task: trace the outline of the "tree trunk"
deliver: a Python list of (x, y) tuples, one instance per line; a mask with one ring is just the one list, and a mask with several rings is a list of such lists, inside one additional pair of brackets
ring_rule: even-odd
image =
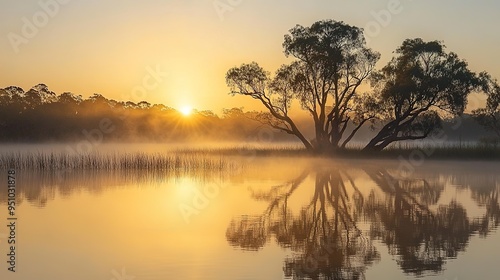
[(394, 141), (388, 140), (381, 143), (373, 145), (368, 147), (368, 145), (362, 150), (376, 151), (378, 152), (383, 150), (384, 149), (390, 144)]
[(380, 142), (382, 141), (384, 135), (383, 135), (379, 133), (361, 150), (366, 151), (380, 151), (387, 146), (387, 145), (383, 147), (380, 146)]
[(293, 134), (302, 142), (305, 147), (307, 151), (314, 151), (314, 147), (313, 146), (305, 137), (291, 120), (290, 121), (289, 123), (292, 129)]

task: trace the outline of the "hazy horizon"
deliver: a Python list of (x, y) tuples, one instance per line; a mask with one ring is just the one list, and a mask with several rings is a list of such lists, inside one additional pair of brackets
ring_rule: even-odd
[[(28, 88), (42, 82), (58, 93), (69, 91), (86, 97), (98, 92), (109, 98), (121, 100), (143, 83), (143, 79), (153, 71), (165, 73), (160, 83), (146, 92), (141, 99), (153, 103), (166, 104), (175, 108), (186, 106), (217, 111), (237, 105), (249, 110), (260, 108), (258, 102), (241, 96), (231, 97), (224, 80), (225, 72), (231, 67), (256, 60), (272, 73), (283, 63), (290, 61), (283, 55), (282, 44), (284, 34), (298, 23), (305, 26), (319, 20), (334, 19), (365, 29), (369, 46), (383, 55), (377, 66), (383, 66), (392, 56), (392, 52), (404, 39), (420, 37), (426, 40), (443, 40), (447, 48), (467, 60), (474, 71), (488, 71), (494, 77), (500, 77), (500, 62), (495, 60), (496, 46), (500, 44), (500, 38), (487, 30), (500, 24), (500, 20), (495, 16), (500, 4), (493, 1), (450, 1), (428, 2), (403, 0), (399, 1), (280, 1), (166, 1), (150, 0), (138, 2), (130, 1), (80, 1), (31, 0), (27, 1), (3, 1), (0, 5), (0, 16), (5, 20), (0, 29), (4, 36), (0, 43), (2, 58), (0, 88), (13, 85)], [(472, 101), (471, 108), (476, 108), (484, 97)], [(13, 33), (25, 39), (12, 40)], [(35, 28), (25, 27), (29, 21)]]
[(332, 0), (197, 0), (0, 0), (0, 73), (0, 174), (3, 179), (0, 191), (0, 278), (10, 280), (121, 280), (346, 279), (492, 279), (497, 273), (500, 238), (500, 61), (497, 54), (500, 43), (500, 1)]

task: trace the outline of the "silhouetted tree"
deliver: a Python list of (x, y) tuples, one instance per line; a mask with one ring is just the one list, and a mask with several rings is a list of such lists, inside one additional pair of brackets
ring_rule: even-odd
[[(316, 22), (309, 27), (297, 25), (286, 36), (283, 44), (285, 55), (294, 57), (296, 60), (290, 64), (281, 66), (277, 71), (273, 79), (269, 78), (269, 73), (254, 62), (230, 69), (226, 75), (226, 82), (231, 88), (231, 93), (246, 95), (258, 100), (264, 105), (269, 113), (257, 115), (261, 121), (265, 122), (274, 128), (296, 136), (308, 150), (322, 151), (335, 149), (340, 146), (344, 146), (351, 140), (353, 136), (343, 137), (348, 126), (353, 120), (357, 127), (353, 129), (352, 135), (367, 121), (376, 117), (363, 106), (355, 106), (355, 98), (361, 99), (359, 88), (370, 75), (379, 58), (379, 54), (366, 47), (362, 29), (332, 20)], [(315, 130), (315, 141), (309, 141), (290, 116), (289, 111), (294, 100), (298, 100), (302, 108), (308, 112), (311, 116)]]
[(111, 123), (114, 128), (113, 133), (105, 133), (102, 140), (139, 141), (176, 141), (199, 140), (239, 140), (246, 139), (251, 135), (255, 135), (257, 130), (262, 125), (257, 122), (247, 122), (256, 112), (244, 112), (242, 108), (226, 110), (223, 119), (210, 111), (198, 111), (194, 110), (190, 116), (186, 117), (176, 110), (161, 104), (151, 104), (145, 100), (137, 103), (129, 101), (118, 101), (107, 98), (100, 94), (95, 94), (85, 99), (68, 91), (56, 96), (44, 83), (35, 86), (26, 92), (21, 88), (12, 86), (0, 90), (0, 141), (28, 142), (79, 140), (86, 137), (84, 131), (88, 134), (91, 130), (100, 129), (100, 123), (104, 120)]
[(473, 111), (473, 116), (476, 121), (487, 129), (493, 132), (500, 138), (500, 86), (497, 80), (492, 78), (487, 74), (482, 74), (483, 84), (483, 91), (488, 95), (486, 104), (485, 108), (478, 109)]
[(421, 39), (407, 39), (396, 51), (397, 56), (392, 59), (373, 79), (375, 86), (375, 96), (379, 104), (379, 116), (385, 123), (375, 137), (366, 145), (365, 149), (374, 150), (382, 150), (395, 141), (424, 139), (441, 127), (441, 113), (455, 115), (460, 114), (464, 111), (469, 93), (478, 88), (480, 81), (476, 75), (468, 69), (467, 63), (459, 58), (455, 53), (447, 53), (443, 44), (437, 41), (425, 42)]
[(82, 96), (80, 95), (74, 95), (73, 93), (69, 92), (65, 92), (58, 96), (57, 102), (65, 104), (73, 104), (77, 105), (81, 103), (83, 100)]

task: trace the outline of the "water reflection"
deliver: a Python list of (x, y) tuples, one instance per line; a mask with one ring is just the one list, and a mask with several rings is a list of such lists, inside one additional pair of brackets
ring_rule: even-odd
[[(466, 271), (468, 280), (474, 274), (495, 274), (499, 234), (491, 234), (498, 228), (500, 212), (499, 201), (500, 179), (497, 163), (462, 163), (428, 162), (406, 177), (398, 172), (398, 163), (390, 161), (374, 162), (317, 160), (257, 159), (237, 173), (205, 171), (187, 172), (144, 171), (128, 172), (100, 170), (72, 170), (61, 172), (38, 172), (18, 171), (18, 198), (24, 202), (18, 207), (24, 230), (20, 232), (24, 250), (21, 255), (26, 256), (25, 274), (18, 279), (33, 279), (42, 271), (48, 272), (39, 279), (109, 279), (109, 270), (124, 264), (141, 279), (281, 279), (283, 274), (289, 279), (401, 279), (404, 272), (412, 278), (440, 273), (440, 279), (452, 279)], [(225, 187), (187, 224), (178, 205), (193, 205), (199, 194), (198, 190), (221, 185)], [(73, 258), (77, 254), (103, 264), (101, 268), (93, 267), (77, 277), (68, 277), (86, 269), (70, 267), (64, 270), (43, 268)], [(0, 187), (0, 206), (5, 207), (7, 190)], [(460, 259), (451, 264), (446, 261), (452, 258)], [(89, 267), (88, 263), (82, 260), (81, 267)], [(0, 214), (0, 218), (5, 219), (6, 213)]]
[(470, 235), (475, 230), (474, 222), (469, 221), (466, 210), (457, 201), (453, 201), (446, 205), (441, 205), (435, 210), (430, 209), (429, 205), (435, 205), (444, 189), (443, 183), (437, 182), (430, 182), (424, 179), (416, 179), (396, 180), (386, 170), (367, 170), (370, 177), (383, 193), (377, 196), (373, 190), (370, 194), (366, 206), (366, 212), (371, 224), (371, 237), (381, 239), (387, 246), (391, 255), (397, 255), (397, 261), (399, 265), (405, 272), (419, 275), (427, 270), (437, 272), (443, 269), (443, 265), (446, 258), (455, 258), (458, 252), (464, 250)]
[[(500, 214), (498, 195), (499, 189), (496, 178), (478, 176), (471, 185), (471, 177), (460, 178), (455, 176), (450, 178), (438, 173), (415, 174), (410, 178), (397, 178), (396, 172), (378, 167), (368, 167), (356, 169), (337, 166), (329, 168), (312, 166), (287, 183), (267, 188), (263, 191), (252, 191), (252, 198), (266, 203), (268, 207), (261, 215), (239, 217), (232, 220), (226, 231), (226, 238), (231, 245), (246, 250), (260, 250), (272, 239), (283, 248), (289, 248), (292, 253), (284, 262), (283, 270), (288, 279), (364, 279), (367, 268), (381, 258), (374, 243), (377, 240), (383, 243), (404, 273), (416, 276), (443, 271), (447, 259), (456, 258), (458, 253), (465, 250), (471, 235), (478, 233), (485, 236), (498, 227)], [(454, 193), (462, 189), (467, 189), (476, 205), (464, 205)], [(480, 207), (484, 213), (476, 217), (468, 215), (467, 207)], [(295, 212), (289, 202), (294, 199), (300, 200), (300, 206)], [(304, 197), (301, 188), (312, 189), (312, 194)]]

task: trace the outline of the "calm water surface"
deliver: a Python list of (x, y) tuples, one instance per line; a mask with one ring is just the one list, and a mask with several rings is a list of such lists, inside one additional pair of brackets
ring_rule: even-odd
[[(494, 162), (467, 162), (429, 161), (416, 168), (401, 167), (398, 161), (348, 161), (308, 160), (289, 158), (270, 158), (238, 159), (244, 166), (238, 170), (184, 173), (96, 171), (34, 172), (18, 170), (17, 273), (7, 272), (6, 226), (0, 227), (0, 279), (137, 280), (170, 279), (438, 279), (496, 279), (500, 271), (500, 236), (497, 230), (500, 216), (499, 197), (500, 185), (499, 164)], [(0, 189), (0, 223), (7, 224), (6, 181)], [(6, 180), (7, 170), (1, 170), (2, 178)]]

